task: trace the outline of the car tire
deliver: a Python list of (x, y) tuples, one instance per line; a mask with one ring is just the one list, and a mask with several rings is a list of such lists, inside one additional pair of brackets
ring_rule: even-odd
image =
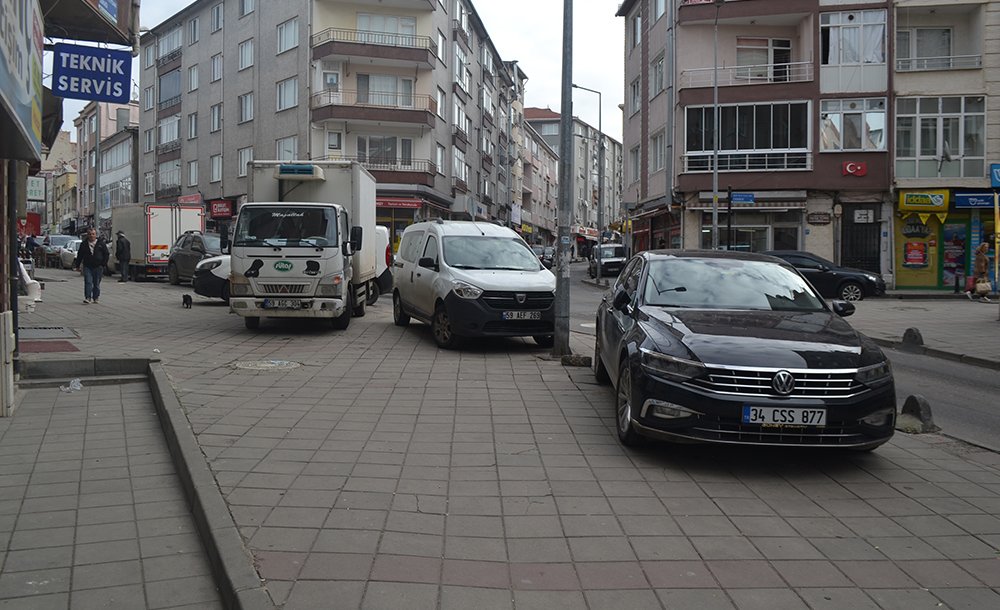
[(401, 327), (407, 327), (410, 321), (410, 316), (406, 314), (403, 308), (400, 295), (397, 290), (393, 294), (393, 320), (395, 325)]
[(260, 324), (260, 317), (245, 317), (244, 319), (245, 323), (245, 327), (249, 330), (255, 330), (259, 328)]
[(849, 281), (841, 285), (838, 290), (838, 297), (842, 300), (852, 302), (862, 301), (864, 297), (864, 291), (861, 285), (853, 281)]
[(444, 349), (453, 349), (457, 347), (460, 341), (459, 337), (455, 335), (453, 331), (449, 314), (446, 307), (443, 303), (438, 305), (432, 317), (432, 335), (438, 347)]
[(353, 312), (353, 291), (349, 285), (348, 287), (347, 296), (348, 302), (344, 310), (341, 315), (330, 319), (331, 327), (336, 330), (346, 330), (349, 326)]
[(356, 293), (354, 288), (349, 288), (354, 296), (352, 299), (353, 306), (351, 310), (354, 317), (364, 317), (366, 312), (367, 290), (367, 286), (365, 289), (365, 295), (360, 299), (356, 297)]
[(554, 343), (554, 335), (536, 335), (532, 337), (535, 343), (539, 346), (545, 348), (549, 348), (553, 347)]
[(229, 304), (231, 295), (230, 290), (230, 284), (228, 281), (224, 283), (222, 288), (220, 292), (220, 296), (223, 301), (227, 304)]
[(180, 285), (180, 277), (175, 263), (170, 263), (168, 266), (168, 280), (171, 285)]
[(598, 334), (595, 340), (595, 349), (593, 359), (593, 368), (596, 380), (599, 384), (606, 385), (611, 381), (609, 373), (601, 358), (600, 339), (600, 329), (598, 325), (597, 330)]
[(623, 358), (619, 371), (618, 385), (616, 393), (615, 412), (616, 430), (620, 443), (627, 447), (633, 447), (641, 444), (642, 439), (635, 429), (632, 424), (632, 381), (627, 358)]
[(366, 302), (367, 306), (371, 306), (375, 304), (381, 295), (378, 287), (377, 282), (373, 281), (369, 283), (368, 291), (368, 298)]

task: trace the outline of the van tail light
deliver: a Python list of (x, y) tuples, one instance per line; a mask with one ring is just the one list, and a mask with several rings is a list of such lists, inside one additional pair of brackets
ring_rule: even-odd
[(387, 244), (385, 252), (385, 262), (387, 268), (392, 266), (392, 255), (391, 244)]

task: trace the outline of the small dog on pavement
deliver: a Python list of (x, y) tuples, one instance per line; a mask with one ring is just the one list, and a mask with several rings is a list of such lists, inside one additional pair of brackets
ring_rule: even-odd
[(192, 308), (193, 300), (191, 294), (183, 294), (182, 297), (182, 306), (188, 309)]

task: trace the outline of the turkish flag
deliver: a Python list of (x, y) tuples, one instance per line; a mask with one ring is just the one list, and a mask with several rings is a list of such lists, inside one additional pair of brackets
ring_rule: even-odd
[(844, 162), (842, 165), (842, 175), (852, 175), (860, 177), (867, 175), (867, 162)]

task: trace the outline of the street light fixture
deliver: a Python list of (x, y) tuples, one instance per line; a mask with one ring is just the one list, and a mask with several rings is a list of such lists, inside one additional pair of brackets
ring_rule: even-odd
[[(600, 246), (602, 242), (604, 230), (604, 212), (605, 144), (602, 123), (602, 95), (600, 91), (577, 85), (572, 83), (573, 88), (584, 90), (597, 94), (599, 102), (598, 139), (598, 163), (599, 167), (598, 174), (598, 208), (597, 221), (598, 227), (597, 256), (596, 258), (597, 264), (596, 278), (599, 284), (601, 279), (601, 256), (602, 252)], [(590, 173), (588, 169), (587, 174), (589, 178)]]
[(719, 196), (718, 173), (718, 162), (720, 143), (720, 116), (718, 94), (718, 24), (719, 10), (726, 0), (714, 0), (716, 10), (714, 24), (713, 53), (713, 150), (712, 173), (712, 221), (711, 248), (716, 251), (719, 247), (719, 233), (718, 202)]

